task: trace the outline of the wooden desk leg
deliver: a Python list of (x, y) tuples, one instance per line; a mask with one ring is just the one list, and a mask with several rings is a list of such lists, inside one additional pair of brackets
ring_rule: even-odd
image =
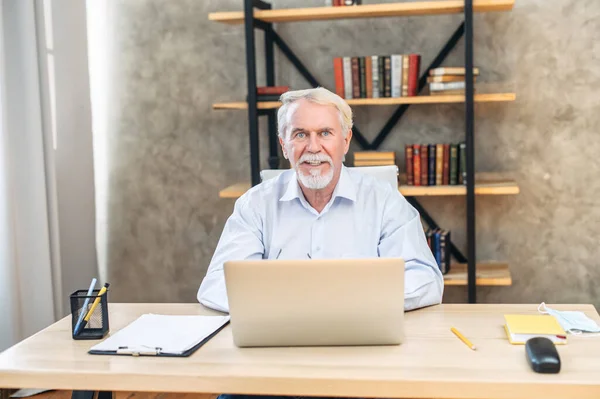
[[(94, 399), (95, 397), (96, 391), (73, 391), (72, 394), (71, 399)], [(99, 391), (98, 394), (97, 399), (112, 399), (113, 395), (111, 391)]]

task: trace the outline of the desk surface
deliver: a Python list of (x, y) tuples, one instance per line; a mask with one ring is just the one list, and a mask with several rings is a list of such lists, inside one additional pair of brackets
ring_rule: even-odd
[[(365, 397), (462, 398), (600, 398), (600, 338), (569, 336), (569, 345), (557, 347), (562, 361), (562, 372), (556, 376), (532, 373), (526, 361), (524, 347), (509, 345), (503, 330), (503, 314), (508, 313), (537, 314), (537, 305), (440, 305), (406, 314), (406, 343), (399, 346), (296, 348), (264, 348), (240, 349), (233, 345), (230, 327), (226, 328), (189, 358), (166, 358), (88, 355), (87, 350), (98, 341), (73, 341), (70, 336), (70, 319), (66, 318), (0, 354), (0, 387), (17, 387), (130, 391), (275, 394)], [(144, 313), (177, 314), (213, 314), (198, 304), (110, 304), (110, 326), (113, 333)], [(561, 305), (558, 309), (581, 310), (599, 322), (600, 316), (592, 305)], [(477, 346), (478, 351), (472, 351), (449, 331), (453, 325)]]

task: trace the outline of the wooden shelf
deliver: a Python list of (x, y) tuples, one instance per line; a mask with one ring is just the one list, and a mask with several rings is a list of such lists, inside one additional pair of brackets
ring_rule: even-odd
[[(485, 177), (480, 178), (476, 176), (475, 195), (517, 195), (520, 191), (518, 184), (510, 179), (497, 179)], [(408, 197), (427, 196), (453, 196), (466, 195), (466, 186), (461, 185), (451, 186), (414, 186), (400, 185), (399, 190), (401, 194)], [(244, 194), (250, 187), (250, 183), (237, 183), (222, 190), (218, 193), (220, 198), (237, 198)]]
[[(500, 262), (484, 262), (476, 264), (476, 285), (483, 286), (508, 286), (512, 285), (512, 280), (508, 264)], [(449, 273), (444, 276), (444, 282), (446, 286), (462, 286), (467, 285), (467, 264), (458, 263), (452, 265)]]
[[(375, 98), (353, 99), (345, 100), (351, 106), (374, 105), (390, 105), (413, 104), (432, 104), (455, 103), (461, 103), (465, 102), (465, 95), (436, 95), (434, 96), (419, 96), (391, 98)], [(515, 101), (516, 97), (516, 93), (491, 93), (487, 94), (475, 94), (474, 99), (475, 102), (504, 102)], [(247, 102), (230, 102), (226, 103), (217, 103), (213, 104), (213, 109), (218, 110), (246, 110), (248, 106)], [(281, 103), (277, 101), (272, 101), (268, 102), (257, 102), (258, 109), (275, 109), (280, 107)]]
[[(414, 186), (400, 185), (399, 190), (405, 197), (434, 196), (453, 196), (466, 195), (466, 186), (462, 185), (434, 186)], [(520, 190), (518, 184), (511, 180), (506, 180), (502, 181), (478, 181), (475, 185), (475, 195), (514, 195), (519, 194)]]
[[(364, 5), (348, 7), (323, 7), (265, 10), (254, 9), (254, 17), (265, 22), (289, 22), (344, 19), (409, 16), (447, 14), (455, 14), (464, 12), (464, 0), (446, 0), (444, 1), (425, 1)], [(514, 5), (515, 0), (473, 0), (473, 12), (511, 11)], [(229, 24), (244, 24), (244, 14), (242, 10), (234, 12), (217, 12), (209, 14), (209, 20)]]

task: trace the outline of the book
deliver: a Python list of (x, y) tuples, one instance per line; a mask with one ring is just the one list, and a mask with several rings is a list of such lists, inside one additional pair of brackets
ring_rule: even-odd
[(360, 98), (366, 98), (366, 74), (365, 57), (358, 57), (359, 63), (359, 70), (360, 92)]
[[(441, 67), (435, 68), (430, 70), (429, 74), (430, 76), (451, 75), (465, 75), (466, 68), (462, 67)], [(473, 69), (473, 76), (479, 76), (479, 70), (476, 66)]]
[(257, 95), (280, 95), (290, 90), (289, 86), (260, 86), (258, 87), (257, 88)]
[(421, 184), (421, 155), (420, 151), (421, 147), (419, 144), (414, 144), (413, 147), (413, 182), (415, 186), (420, 186)]
[(466, 154), (466, 143), (460, 143), (459, 146), (459, 171), (458, 176), (459, 182), (457, 183), (461, 184), (466, 185), (467, 183)]
[(554, 316), (548, 315), (534, 315), (508, 314), (504, 316), (505, 320), (504, 328), (508, 339), (511, 344), (525, 344), (528, 339), (535, 337), (545, 337), (549, 339), (555, 344), (567, 344), (567, 334), (558, 322)]
[(334, 74), (335, 90), (336, 94), (342, 98), (345, 98), (344, 83), (343, 65), (343, 61), (342, 57), (335, 57), (333, 63), (334, 61)]
[[(438, 76), (428, 76), (427, 79), (427, 83), (438, 82), (450, 82), (463, 81), (463, 83), (465, 79), (464, 75), (442, 75)], [(476, 81), (476, 77), (474, 75), (474, 82)]]
[(353, 154), (355, 159), (368, 160), (378, 160), (395, 159), (395, 152), (391, 151), (358, 151)]
[(436, 185), (436, 145), (434, 144), (429, 144), (428, 159), (428, 186), (432, 186)]
[(366, 98), (373, 98), (373, 81), (372, 58), (370, 57), (364, 57), (365, 67), (365, 71), (366, 93)]
[(429, 86), (430, 90), (433, 91), (455, 90), (464, 90), (466, 87), (464, 79), (463, 81), (452, 82), (438, 83), (430, 83)]
[(437, 144), (436, 146), (435, 177), (435, 184), (438, 185), (442, 185), (443, 183), (443, 157), (444, 153), (443, 144)]
[(343, 67), (344, 87), (345, 99), (353, 99), (352, 70), (352, 64), (351, 57), (343, 57)]
[(379, 70), (379, 60), (378, 56), (371, 56), (372, 62), (371, 60), (372, 70), (372, 88), (373, 98), (380, 98), (380, 94), (379, 77), (380, 77)]
[(359, 61), (358, 57), (351, 57), (352, 69), (352, 97), (355, 98), (360, 98), (360, 74)]
[(257, 101), (279, 101), (281, 96), (279, 95), (257, 95)]
[(449, 237), (450, 233), (446, 230), (442, 230), (440, 234), (440, 270), (443, 274), (447, 274), (449, 270), (450, 257), (449, 250)]
[(441, 248), (440, 243), (441, 231), (439, 228), (434, 230), (433, 237), (433, 253), (437, 264), (441, 272)]
[(421, 148), (421, 160), (420, 164), (421, 170), (421, 185), (426, 186), (430, 185), (429, 184), (428, 175), (428, 146), (426, 145), (422, 145)]
[(385, 88), (385, 57), (383, 56), (378, 56), (378, 60), (379, 84), (379, 94), (380, 98), (386, 97)]
[(188, 356), (216, 334), (229, 323), (230, 316), (206, 316), (144, 314), (137, 319), (99, 343), (91, 347), (89, 354), (101, 354), (130, 355), (137, 356), (142, 355), (165, 356)]
[(450, 149), (449, 144), (443, 144), (443, 167), (442, 184), (445, 185), (449, 185), (450, 167)]
[(401, 96), (405, 97), (408, 96), (408, 88), (409, 66), (409, 55), (403, 55), (402, 58), (402, 83)]
[(391, 56), (391, 97), (401, 97), (402, 93), (402, 74), (403, 56), (401, 55), (395, 54)]
[(450, 147), (450, 173), (449, 184), (452, 185), (457, 185), (458, 183), (458, 148), (457, 144), (451, 144)]
[(391, 87), (392, 83), (392, 74), (391, 57), (389, 56), (385, 56), (384, 59), (384, 69), (385, 97), (391, 97), (391, 93), (392, 89)]
[(413, 160), (413, 149), (412, 145), (406, 145), (405, 148), (405, 160), (406, 168), (407, 184), (410, 185), (414, 185), (414, 181)]
[(409, 57), (408, 87), (408, 96), (417, 96), (418, 94), (419, 79), (420, 67), (420, 60), (421, 56), (417, 54), (410, 54)]
[(354, 162), (354, 166), (378, 166), (395, 165), (395, 161), (393, 160), (381, 160), (383, 161), (375, 160), (365, 160), (363, 161), (359, 160), (355, 160)]

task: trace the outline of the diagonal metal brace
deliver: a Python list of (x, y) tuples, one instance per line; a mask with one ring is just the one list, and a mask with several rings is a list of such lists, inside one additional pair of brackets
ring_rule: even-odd
[[(313, 87), (317, 87), (321, 86), (314, 76), (309, 71), (291, 49), (279, 35), (276, 31), (272, 30), (268, 31), (265, 31), (265, 34), (271, 34), (274, 42), (288, 59), (295, 67), (298, 71)], [(356, 125), (352, 129), (354, 138), (362, 149), (366, 149), (370, 146), (368, 141), (362, 134)]]
[[(429, 71), (440, 66), (444, 60), (453, 49), (464, 34), (464, 21), (453, 34), (420, 78), (419, 82), (418, 91), (419, 93), (426, 85)], [(376, 137), (370, 146), (370, 149), (374, 150), (378, 149), (409, 107), (411, 104), (403, 104), (397, 109)]]

